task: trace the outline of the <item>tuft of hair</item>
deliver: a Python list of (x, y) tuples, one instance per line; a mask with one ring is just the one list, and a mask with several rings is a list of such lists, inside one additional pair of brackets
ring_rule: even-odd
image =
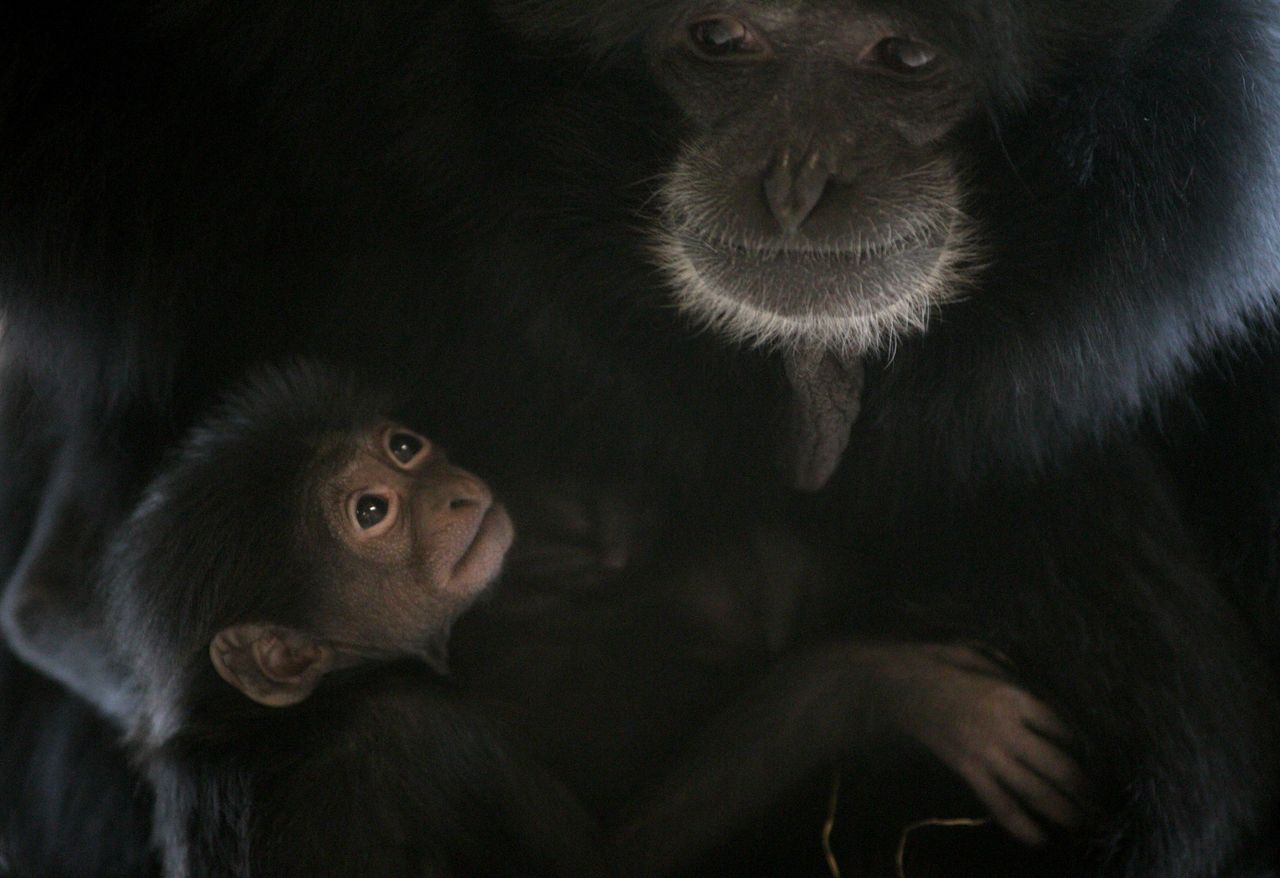
[(308, 489), (322, 471), (340, 466), (351, 452), (344, 441), (385, 416), (391, 400), (362, 386), (351, 377), (309, 360), (255, 370), (195, 427), (148, 488), (114, 541), (107, 559), (102, 595), (113, 636), (143, 693), (142, 716), (133, 735), (142, 741), (161, 741), (180, 726), (194, 689), (212, 674), (206, 652), (213, 635), (226, 625), (255, 620), (302, 627), (320, 572), (318, 560), (301, 550), (308, 521)]
[[(892, 352), (899, 340), (925, 333), (937, 306), (961, 297), (979, 257), (966, 232), (958, 227), (940, 256), (927, 273), (889, 281), (897, 295), (889, 306), (867, 311), (852, 306), (843, 314), (817, 313), (803, 315), (779, 314), (748, 303), (697, 270), (678, 237), (665, 231), (657, 233), (654, 249), (659, 266), (669, 278), (679, 310), (697, 327), (709, 330), (733, 344), (790, 351), (819, 347), (847, 358)], [(827, 291), (828, 295), (853, 303), (868, 297), (857, 278), (850, 278), (845, 288)]]

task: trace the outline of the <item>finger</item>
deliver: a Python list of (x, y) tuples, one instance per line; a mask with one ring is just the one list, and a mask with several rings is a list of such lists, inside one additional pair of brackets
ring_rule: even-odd
[(1051, 782), (1034, 770), (1016, 759), (1012, 759), (996, 768), (998, 782), (1009, 791), (1027, 808), (1055, 825), (1065, 828), (1078, 828), (1083, 821), (1083, 810)]
[(987, 661), (992, 663), (1002, 674), (1007, 674), (1013, 669), (1014, 665), (1012, 661), (1006, 654), (992, 646), (978, 641), (970, 641), (965, 644), (967, 648)]
[(990, 677), (1007, 678), (1007, 673), (1003, 667), (980, 650), (968, 645), (950, 645), (941, 648), (942, 658), (945, 663), (957, 669)]
[(970, 774), (965, 774), (965, 779), (996, 822), (1012, 836), (1028, 846), (1037, 847), (1044, 843), (1045, 835), (1035, 820), (1028, 814), (1019, 801), (992, 776), (983, 771), (976, 771)]
[(1012, 743), (1013, 753), (1019, 761), (1057, 787), (1060, 791), (1081, 803), (1086, 797), (1088, 782), (1078, 763), (1051, 740), (1038, 734), (1036, 730), (1031, 730), (1029, 734), (1018, 735)]
[(1040, 735), (1061, 743), (1068, 743), (1073, 738), (1070, 730), (1047, 705), (1033, 696), (1026, 694), (1020, 705), (1020, 711), (1024, 725)]

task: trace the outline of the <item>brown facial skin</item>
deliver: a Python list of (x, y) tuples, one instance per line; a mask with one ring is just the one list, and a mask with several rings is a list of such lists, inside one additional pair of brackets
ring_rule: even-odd
[(219, 632), (210, 647), (211, 658), (220, 675), (253, 699), (269, 706), (286, 706), (304, 700), (327, 671), (378, 658), (418, 656), (444, 672), (446, 639), (453, 620), (496, 578), (513, 538), (512, 521), (481, 479), (449, 463), (443, 453), (422, 435), (388, 422), (356, 436), (352, 458), (312, 492), (312, 502), (320, 502), (328, 545), (320, 547), (333, 560), (333, 583), (319, 599), (316, 630), (304, 632), (273, 625), (236, 625)]
[(963, 52), (933, 16), (911, 15), (908, 3), (893, 15), (852, 4), (801, 4), (746, 0), (732, 4), (681, 7), (650, 31), (646, 44), (653, 74), (686, 118), (683, 146), (661, 189), (656, 251), (682, 307), (690, 316), (739, 341), (839, 351), (850, 356), (881, 348), (924, 327), (931, 310), (960, 291), (972, 258), (974, 231), (964, 209), (960, 170), (947, 136), (974, 111), (979, 93)]
[(334, 638), (409, 651), (422, 642), (424, 634), (443, 630), (496, 577), (513, 536), (511, 521), (482, 480), (450, 463), (425, 437), (393, 424), (385, 424), (358, 439), (358, 452), (325, 488), (322, 499), (326, 522), (339, 547), (338, 561), (349, 587), (340, 588), (334, 597), (332, 618), (343, 620)]

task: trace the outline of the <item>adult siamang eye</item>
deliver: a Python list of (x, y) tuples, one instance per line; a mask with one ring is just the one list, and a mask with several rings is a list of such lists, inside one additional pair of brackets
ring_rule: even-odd
[(389, 501), (384, 497), (372, 494), (363, 494), (356, 500), (354, 513), (356, 521), (360, 528), (366, 530), (375, 526), (384, 520), (389, 510)]
[(714, 58), (742, 55), (763, 54), (767, 49), (766, 45), (750, 26), (741, 20), (726, 15), (705, 18), (694, 22), (688, 27), (688, 36), (691, 44), (702, 55)]
[(871, 57), (874, 62), (897, 73), (904, 74), (918, 74), (930, 66), (937, 58), (937, 51), (926, 44), (901, 37), (890, 37), (880, 41), (873, 49)]
[(417, 456), (424, 446), (423, 441), (418, 437), (408, 432), (395, 432), (388, 437), (388, 446), (391, 454), (402, 464), (407, 464)]

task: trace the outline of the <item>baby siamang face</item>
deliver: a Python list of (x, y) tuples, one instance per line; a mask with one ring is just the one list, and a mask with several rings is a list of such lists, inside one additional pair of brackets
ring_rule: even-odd
[(321, 572), (313, 594), (307, 593), (310, 621), (303, 629), (280, 625), (274, 620), (252, 620), (222, 628), (208, 647), (216, 673), (252, 699), (270, 707), (286, 707), (304, 701), (328, 672), (363, 662), (417, 656), (444, 672), (448, 636), (454, 619), (496, 578), (513, 538), (512, 521), (481, 479), (449, 463), (444, 453), (423, 436), (398, 425), (384, 422), (344, 438), (334, 466), (320, 464), (303, 493), (302, 550), (314, 557), (307, 568)]
[(329, 597), (336, 605), (330, 615), (344, 630), (332, 632), (335, 638), (387, 647), (405, 647), (446, 630), (454, 618), (497, 576), (514, 535), (510, 518), (481, 479), (449, 463), (444, 452), (422, 435), (394, 423), (383, 423), (355, 436), (352, 457), (327, 480), (318, 494), (327, 527), (337, 546), (334, 555), (337, 587)]

